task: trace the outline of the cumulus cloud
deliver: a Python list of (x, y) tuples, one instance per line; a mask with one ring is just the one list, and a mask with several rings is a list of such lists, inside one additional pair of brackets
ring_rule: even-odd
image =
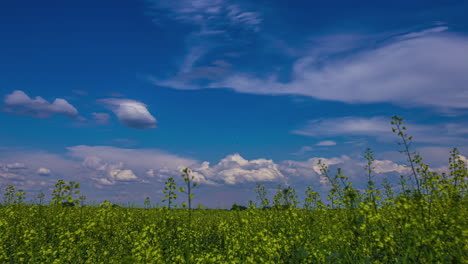
[[(181, 170), (186, 167), (190, 168), (195, 181), (200, 183), (204, 193), (203, 197), (210, 206), (215, 204), (210, 200), (221, 190), (238, 190), (240, 197), (252, 192), (251, 187), (259, 181), (269, 187), (279, 183), (290, 185), (296, 188), (300, 189), (306, 186), (314, 186), (325, 192), (329, 186), (325, 178), (320, 175), (320, 168), (317, 164), (318, 160), (329, 167), (331, 175), (335, 174), (335, 169), (339, 167), (357, 188), (364, 187), (367, 180), (366, 171), (364, 170), (365, 162), (345, 155), (338, 157), (314, 157), (304, 161), (288, 160), (277, 163), (271, 160), (261, 158), (248, 160), (237, 154), (228, 155), (212, 165), (206, 161), (202, 162), (181, 157), (158, 150), (150, 149), (125, 149), (113, 147), (104, 147), (76, 146), (68, 149), (68, 154), (60, 155), (43, 152), (20, 152), (13, 150), (7, 153), (0, 152), (0, 162), (5, 165), (0, 166), (0, 178), (3, 184), (11, 184), (23, 189), (28, 193), (35, 193), (46, 187), (51, 187), (59, 178), (68, 181), (74, 180), (82, 183), (82, 193), (87, 195), (91, 199), (123, 199), (127, 201), (143, 200), (145, 196), (159, 192), (163, 186), (162, 182), (169, 177), (174, 177), (177, 181), (181, 181)], [(399, 174), (409, 174), (408, 168), (401, 164), (383, 158), (379, 158), (374, 161), (374, 171), (378, 174), (382, 174), (392, 182), (397, 183)], [(27, 164), (25, 169), (7, 169), (6, 164)], [(448, 171), (446, 166), (432, 169), (438, 171)], [(377, 176), (377, 182), (384, 177)], [(462, 157), (466, 162), (466, 155)], [(13, 167), (22, 167), (17, 165)]]
[(118, 170), (112, 170), (109, 172), (109, 176), (114, 179), (123, 181), (127, 181), (136, 180), (137, 178), (133, 172), (132, 170), (122, 170), (116, 169)]
[(335, 141), (325, 140), (326, 141), (321, 141), (316, 144), (316, 146), (335, 146), (337, 143)]
[(49, 176), (51, 174), (51, 170), (46, 168), (40, 168), (37, 170), (37, 174), (43, 176)]
[(42, 118), (48, 118), (52, 116), (52, 114), (62, 114), (71, 117), (75, 117), (79, 114), (75, 107), (70, 104), (65, 100), (60, 98), (56, 98), (52, 103), (50, 103), (41, 97), (36, 95), (35, 99), (31, 99), (27, 94), (19, 90), (15, 90), (13, 93), (6, 95), (4, 99), (4, 103), (8, 112), (31, 115)]
[(328, 158), (317, 157), (311, 158), (305, 161), (299, 161), (287, 160), (280, 163), (280, 169), (290, 175), (294, 177), (315, 177), (314, 175), (321, 175), (321, 166), (318, 165), (318, 161), (321, 160), (321, 163), (327, 166), (342, 164), (346, 162), (352, 160), (348, 156), (344, 155), (342, 157), (338, 157), (327, 159)]
[[(311, 158), (305, 161), (301, 161), (287, 160), (279, 163), (279, 168), (282, 173), (289, 178), (293, 185), (304, 184), (304, 183), (323, 188), (329, 187), (328, 179), (322, 174), (321, 168), (318, 164), (319, 159), (327, 168), (329, 177), (333, 177), (336, 173), (336, 169), (341, 167), (343, 175), (347, 176), (356, 187), (361, 188), (365, 186), (367, 182), (367, 175), (365, 169), (366, 163), (358, 159), (351, 158), (343, 154), (341, 157), (326, 158), (320, 157)], [(376, 159), (372, 165), (374, 173), (380, 175), (376, 178), (376, 182), (382, 181), (383, 177), (388, 177), (389, 181), (394, 183), (397, 182), (399, 175), (406, 175), (410, 173), (410, 171), (405, 165), (399, 164), (389, 160), (380, 160)]]
[(409, 173), (410, 169), (406, 166), (397, 164), (392, 161), (388, 160), (375, 160), (373, 163), (374, 171), (377, 173), (396, 172), (400, 174)]
[(111, 110), (112, 110), (122, 124), (127, 127), (137, 129), (151, 129), (156, 127), (157, 120), (152, 116), (148, 110), (146, 105), (138, 101), (127, 99), (120, 99), (110, 98), (101, 100), (99, 101), (103, 103)]
[(132, 149), (104, 146), (88, 146), (82, 145), (68, 148), (68, 155), (76, 159), (81, 160), (84, 167), (96, 172), (95, 179), (99, 181), (103, 184), (114, 184), (126, 178), (129, 180), (138, 180), (131, 175), (137, 177), (138, 175), (152, 178), (163, 179), (174, 176), (179, 177), (181, 169), (198, 164), (196, 160), (181, 157), (156, 149)]
[(222, 159), (214, 166), (210, 167), (208, 162), (202, 163), (200, 167), (193, 169), (195, 173), (202, 175), (211, 180), (220, 181), (228, 185), (250, 182), (268, 182), (281, 181), (286, 182), (286, 179), (283, 174), (279, 171), (278, 166), (271, 160), (262, 159), (250, 160), (251, 161), (245, 159), (236, 153), (236, 154), (229, 155)]
[(101, 147), (78, 146), (69, 148), (69, 155), (78, 158), (83, 159), (82, 165), (87, 168), (97, 172), (94, 179), (102, 184), (109, 185), (113, 185), (121, 181), (130, 181), (141, 180), (141, 182), (148, 182), (148, 181), (137, 177), (137, 173), (148, 178), (156, 179), (158, 181), (163, 181), (170, 177), (180, 178), (181, 172), (185, 167), (195, 168), (190, 176), (194, 176), (194, 181), (200, 183), (212, 185), (217, 184), (211, 180), (208, 180), (204, 175), (195, 170), (203, 170), (203, 163), (199, 166), (197, 161), (180, 157), (158, 150), (152, 149), (148, 150), (126, 149), (111, 147)]

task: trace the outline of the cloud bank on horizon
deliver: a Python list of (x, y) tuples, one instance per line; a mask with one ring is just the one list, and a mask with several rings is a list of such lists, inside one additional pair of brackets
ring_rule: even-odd
[[(57, 180), (51, 176), (57, 176), (68, 181), (78, 181), (82, 183), (83, 191), (92, 199), (103, 199), (105, 196), (97, 190), (113, 188), (119, 189), (124, 188), (132, 193), (126, 198), (141, 199), (141, 194), (137, 190), (142, 188), (154, 195), (162, 191), (163, 181), (173, 176), (178, 184), (182, 184), (181, 171), (186, 166), (191, 167), (195, 182), (201, 183), (202, 188), (215, 188), (227, 190), (234, 189), (248, 190), (253, 184), (260, 183), (265, 184), (271, 188), (277, 184), (289, 185), (306, 184), (320, 190), (325, 190), (328, 184), (321, 172), (321, 167), (316, 163), (320, 160), (325, 165), (332, 169), (339, 167), (343, 168), (349, 178), (360, 188), (364, 187), (367, 180), (364, 170), (365, 162), (345, 155), (331, 158), (316, 157), (301, 161), (287, 160), (277, 163), (272, 160), (263, 159), (247, 160), (237, 153), (226, 156), (212, 166), (206, 161), (199, 161), (174, 155), (157, 149), (140, 150), (109, 147), (76, 146), (68, 148), (68, 152), (62, 155), (33, 151), (13, 151), (13, 155), (8, 156), (0, 155), (1, 159), (10, 163), (0, 164), (0, 179), (4, 182), (15, 186), (33, 194), (52, 186)], [(378, 175), (378, 183), (385, 177), (396, 184), (400, 174), (409, 174), (411, 170), (407, 166), (388, 160), (381, 160), (377, 159), (374, 163), (374, 170)], [(447, 165), (430, 169), (436, 171), (448, 171)], [(462, 160), (466, 161), (465, 157), (461, 156)]]

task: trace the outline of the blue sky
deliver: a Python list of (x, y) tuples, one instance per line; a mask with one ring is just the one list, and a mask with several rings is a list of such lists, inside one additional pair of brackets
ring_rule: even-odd
[(369, 146), (376, 154), (376, 170), (381, 178), (386, 176), (392, 179), (406, 173), (404, 157), (398, 153), (398, 138), (391, 133), (390, 116), (397, 115), (405, 119), (410, 134), (414, 136), (414, 147), (435, 170), (444, 171), (451, 148), (458, 147), (463, 156), (468, 152), (468, 25), (464, 12), (468, 7), (467, 1), (422, 1), (360, 2), (359, 6), (348, 1), (255, 1), (215, 0), (51, 1), (3, 1), (0, 6), (0, 185), (2, 189), (11, 184), (25, 190), (31, 199), (41, 190), (47, 193), (58, 179), (82, 182), (82, 191), (91, 200), (134, 201), (141, 204), (147, 195), (155, 202), (160, 201), (164, 181), (171, 176), (179, 178), (181, 168), (190, 167), (200, 184), (195, 201), (211, 207), (243, 203), (255, 198), (253, 190), (257, 182), (266, 185), (272, 193), (277, 184), (291, 184), (301, 193), (309, 185), (324, 193), (328, 188), (314, 165), (320, 158), (333, 169), (340, 166), (359, 187), (365, 183), (363, 152)]

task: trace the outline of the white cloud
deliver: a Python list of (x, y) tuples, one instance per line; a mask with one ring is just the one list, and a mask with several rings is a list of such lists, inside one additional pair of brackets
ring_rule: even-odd
[(432, 28), (431, 28), (417, 32), (412, 32), (399, 37), (399, 38), (404, 39), (415, 38), (420, 37), (433, 33), (437, 33), (447, 31), (449, 28), (446, 26), (440, 26)]
[(278, 166), (271, 160), (262, 159), (250, 160), (251, 161), (245, 159), (236, 153), (237, 154), (228, 155), (217, 164), (212, 167), (210, 167), (208, 162), (204, 162), (200, 167), (193, 170), (196, 173), (205, 177), (210, 180), (221, 181), (226, 184), (230, 185), (234, 184), (250, 182), (270, 182), (281, 181), (286, 182), (286, 179), (283, 174), (279, 171)]
[(127, 170), (129, 169), (124, 170), (116, 169), (115, 170), (111, 170), (109, 173), (110, 178), (122, 181), (129, 181), (138, 179), (132, 170)]
[[(279, 168), (282, 173), (289, 178), (293, 185), (302, 184), (307, 184), (316, 185), (326, 188), (329, 184), (327, 178), (321, 173), (321, 166), (317, 165), (319, 160), (328, 168), (328, 176), (333, 177), (336, 173), (336, 169), (341, 168), (344, 175), (348, 177), (353, 185), (359, 188), (365, 186), (367, 183), (367, 173), (365, 170), (366, 163), (358, 159), (354, 159), (344, 155), (343, 156), (330, 158), (316, 157), (303, 161), (285, 160), (279, 164)], [(383, 179), (383, 175), (389, 177), (390, 181), (397, 182), (399, 174), (406, 174), (410, 172), (408, 168), (403, 165), (387, 160), (375, 160), (372, 166), (375, 174), (378, 174), (375, 181), (379, 182)]]
[(156, 149), (134, 149), (120, 148), (108, 146), (91, 146), (81, 145), (67, 148), (70, 156), (84, 160), (88, 164), (95, 164), (92, 166), (99, 167), (103, 164), (115, 164), (124, 163), (125, 167), (134, 168), (144, 168), (148, 169), (155, 168), (161, 168), (178, 169), (181, 167), (187, 167), (196, 163), (196, 160), (180, 157), (176, 155), (170, 154), (164, 151)]
[(49, 176), (51, 174), (51, 170), (46, 168), (40, 168), (37, 170), (37, 174), (41, 175), (42, 176)]
[(190, 48), (189, 52), (185, 57), (184, 61), (181, 66), (181, 70), (179, 70), (183, 73), (187, 73), (192, 71), (194, 65), (202, 56), (206, 54), (207, 50), (201, 47), (197, 46)]
[(372, 167), (374, 167), (374, 171), (377, 173), (397, 172), (400, 174), (409, 173), (410, 169), (406, 166), (397, 164), (392, 161), (388, 160), (375, 160), (373, 163)]
[(91, 170), (94, 174), (93, 179), (103, 184), (112, 185), (124, 180), (140, 180), (137, 175), (145, 176), (151, 178), (157, 178), (157, 180), (162, 180), (166, 178), (175, 176), (179, 177), (182, 168), (195, 166), (198, 162), (195, 160), (184, 158), (156, 149), (130, 149), (105, 146), (86, 146), (82, 145), (68, 148), (70, 156), (77, 159), (82, 160), (82, 166)]
[(145, 172), (148, 177), (152, 178), (156, 177), (156, 174), (154, 169), (150, 169)]
[(327, 166), (341, 164), (351, 159), (348, 156), (344, 155), (340, 158), (336, 157), (330, 159), (318, 157), (311, 158), (305, 161), (298, 161), (288, 160), (284, 161), (280, 164), (281, 170), (287, 171), (289, 175), (300, 177), (315, 175), (321, 174), (321, 166), (318, 165), (318, 161), (321, 160), (321, 163)]
[(7, 108), (7, 111), (22, 114), (26, 114), (31, 115), (42, 118), (49, 118), (53, 114), (62, 114), (71, 117), (76, 117), (78, 114), (78, 112), (75, 107), (74, 107), (65, 100), (60, 98), (56, 98), (53, 103), (50, 103), (38, 95), (35, 99), (31, 99), (25, 92), (19, 90), (15, 90), (14, 92), (5, 96), (4, 102)]
[(156, 119), (152, 116), (148, 110), (146, 105), (138, 101), (127, 99), (120, 99), (111, 98), (107, 99), (99, 100), (110, 108), (118, 118), (121, 123), (127, 127), (137, 129), (147, 129), (156, 128), (155, 124), (157, 123)]
[(6, 163), (5, 168), (13, 170), (22, 169), (26, 169), (27, 167), (24, 163), (14, 162), (16, 163), (7, 164)]
[(87, 156), (86, 158), (85, 156), (83, 163), (82, 163), (85, 167), (101, 171), (105, 171), (107, 169), (108, 165), (108, 164), (103, 162), (102, 159), (99, 158), (95, 156)]
[(195, 182), (213, 185), (216, 182), (206, 179), (205, 175), (195, 170), (204, 170), (203, 163), (200, 166), (196, 160), (184, 158), (155, 149), (147, 149), (143, 150), (135, 149), (128, 149), (105, 146), (77, 146), (68, 148), (70, 156), (83, 160), (82, 165), (87, 168), (97, 172), (95, 179), (102, 184), (111, 185), (124, 178), (123, 176), (138, 180), (130, 175), (143, 175), (150, 178), (156, 178), (159, 182), (171, 177), (180, 178), (181, 170), (187, 167), (194, 168), (192, 174)]
[(138, 178), (131, 169), (124, 169), (124, 162), (121, 161), (112, 163), (106, 162), (102, 159), (96, 156), (87, 156), (82, 163), (83, 166), (92, 170), (98, 172), (93, 179), (104, 185), (113, 185), (120, 181), (133, 181), (138, 180)]
[(213, 88), (231, 88), (238, 92), (269, 95), (286, 94), (309, 96), (317, 99), (337, 101), (348, 103), (378, 103), (387, 102), (400, 105), (416, 107), (421, 106), (436, 107), (437, 109), (468, 108), (468, 74), (468, 40), (466, 36), (444, 33), (436, 33), (441, 31), (434, 29), (423, 32), (416, 32), (408, 38), (397, 38), (387, 42), (375, 48), (361, 49), (357, 52), (352, 52), (347, 55), (337, 48), (330, 52), (319, 47), (309, 55), (297, 60), (292, 69), (292, 81), (288, 83), (279, 82), (277, 74), (271, 74), (266, 78), (260, 78), (247, 74), (234, 74), (221, 81), (211, 83), (206, 87)]
[(7, 172), (0, 172), (0, 177), (6, 179), (6, 180), (17, 181), (24, 180), (27, 179), (23, 176), (18, 174)]
[(325, 141), (321, 141), (316, 144), (316, 146), (335, 146), (337, 143), (334, 141), (327, 140)]
[[(81, 191), (92, 200), (99, 199), (115, 200), (120, 198), (126, 201), (144, 200), (145, 192), (156, 194), (160, 192), (164, 181), (169, 177), (174, 177), (178, 183), (182, 181), (181, 176), (181, 169), (187, 167), (191, 169), (196, 182), (200, 182), (204, 194), (197, 197), (210, 201), (218, 193), (226, 188), (236, 189), (243, 195), (249, 195), (252, 191), (250, 187), (248, 191), (244, 190), (244, 186), (252, 186), (259, 181), (267, 185), (280, 184), (290, 184), (297, 189), (310, 185), (326, 190), (329, 185), (320, 174), (320, 167), (316, 164), (319, 159), (330, 168), (330, 174), (334, 176), (336, 167), (343, 168), (342, 173), (350, 178), (351, 182), (357, 187), (365, 186), (367, 178), (364, 168), (365, 162), (346, 156), (326, 158), (317, 157), (302, 161), (287, 160), (277, 163), (267, 159), (260, 159), (246, 160), (238, 154), (228, 155), (212, 166), (207, 162), (200, 162), (170, 154), (157, 150), (124, 149), (112, 147), (103, 147), (77, 146), (68, 149), (68, 155), (57, 155), (44, 152), (4, 151), (0, 153), (0, 163), (5, 164), (26, 163), (28, 168), (6, 171), (0, 171), (0, 178), (4, 185), (12, 184), (23, 189), (28, 193), (35, 193), (44, 188), (53, 186), (59, 178), (68, 181), (74, 180), (81, 183)], [(375, 172), (387, 176), (396, 183), (400, 173), (408, 173), (403, 165), (380, 158), (374, 162)], [(52, 176), (46, 177), (40, 177), (39, 172), (48, 173)], [(432, 169), (443, 171), (447, 167), (440, 167)], [(376, 181), (382, 180), (383, 176), (377, 176)], [(124, 192), (125, 196), (119, 196)]]
[(306, 126), (298, 130), (293, 131), (292, 133), (306, 136), (317, 137), (331, 135), (346, 135), (369, 136), (380, 136), (386, 134), (391, 136), (391, 131), (390, 118), (378, 117), (365, 118), (357, 117), (345, 117), (341, 118), (319, 119), (308, 121)]
[[(241, 46), (245, 45), (245, 38), (239, 39), (239, 33), (254, 35), (259, 32), (262, 21), (261, 13), (250, 10), (245, 5), (254, 6), (250, 3), (235, 3), (229, 0), (180, 0), (176, 1), (168, 0), (146, 0), (149, 5), (149, 10), (147, 14), (152, 17), (154, 22), (160, 26), (164, 26), (166, 18), (193, 26), (193, 31), (186, 36), (186, 44), (187, 48), (186, 55), (182, 58), (178, 58), (179, 72), (173, 75), (169, 78), (153, 77), (149, 77), (150, 81), (159, 86), (171, 87), (177, 89), (199, 89), (200, 87), (192, 82), (199, 80), (218, 81), (228, 76), (230, 63), (213, 63), (213, 65), (197, 65), (203, 57), (213, 54), (214, 49), (219, 48), (223, 50), (222, 52), (227, 54), (226, 47), (234, 50)], [(219, 52), (214, 56), (219, 57)], [(225, 43), (229, 43), (228, 47)]]
[[(379, 140), (388, 142), (398, 140), (398, 136), (392, 132), (391, 118), (387, 117), (377, 117), (347, 117), (309, 120), (306, 125), (299, 129), (292, 131), (292, 133), (311, 137), (334, 136), (368, 136), (377, 138)], [(468, 125), (455, 124), (449, 123), (426, 125), (415, 124), (411, 122), (404, 122), (407, 128), (408, 134), (413, 136), (413, 141), (418, 142), (445, 144), (467, 144), (468, 142), (465, 135), (468, 134)]]
[(241, 7), (238, 5), (228, 5), (227, 8), (228, 12), (227, 16), (231, 22), (231, 23), (236, 24), (242, 24), (250, 26), (255, 26), (261, 24), (262, 20), (257, 12), (247, 12), (243, 11)]
[[(423, 163), (427, 164), (431, 166), (438, 167), (448, 164), (448, 160), (450, 156), (450, 152), (454, 149), (449, 147), (429, 146), (423, 147), (418, 147), (414, 150), (423, 158)], [(380, 158), (393, 160), (398, 161), (406, 161), (406, 157), (402, 154), (395, 151), (390, 152), (385, 152), (377, 154)], [(466, 156), (468, 153), (468, 146), (466, 145), (457, 148), (462, 156)]]

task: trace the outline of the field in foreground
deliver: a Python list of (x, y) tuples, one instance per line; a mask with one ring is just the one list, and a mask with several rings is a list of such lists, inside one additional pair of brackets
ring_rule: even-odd
[(462, 263), (467, 260), (467, 212), (466, 202), (447, 201), (432, 207), (420, 207), (416, 201), (409, 200), (390, 207), (374, 208), (364, 206), (356, 209), (332, 209), (304, 210), (300, 209), (270, 210), (249, 209), (244, 211), (206, 210), (193, 210), (191, 222), (188, 210), (149, 209), (112, 207), (71, 207), (18, 205), (0, 209), (0, 263), (241, 263)]

